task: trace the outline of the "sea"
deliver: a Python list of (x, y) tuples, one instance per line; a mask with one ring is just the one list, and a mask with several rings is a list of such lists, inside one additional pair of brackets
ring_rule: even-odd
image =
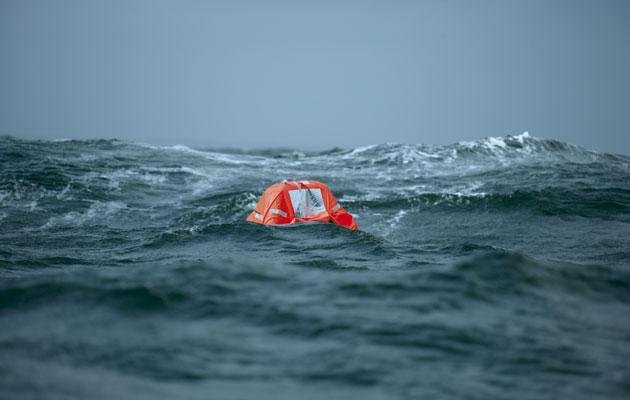
[[(556, 140), (522, 134), (440, 146), (385, 143), (350, 149), (334, 148), (319, 152), (285, 149), (242, 150), (161, 146), (117, 140), (28, 140), (0, 136), (0, 399), (630, 399), (630, 156), (597, 152)], [(266, 187), (283, 179), (316, 180), (327, 183), (343, 207), (356, 217), (360, 230), (352, 231), (329, 223), (271, 227), (244, 222)]]

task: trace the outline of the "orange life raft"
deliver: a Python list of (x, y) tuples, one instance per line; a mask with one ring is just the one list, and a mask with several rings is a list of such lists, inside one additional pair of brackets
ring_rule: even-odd
[(302, 180), (300, 181), (285, 181), (273, 184), (265, 190), (257, 204), (255, 209), (246, 219), (247, 221), (267, 225), (276, 225), (291, 224), (303, 222), (330, 222), (356, 231), (358, 227), (354, 217), (344, 209), (340, 205), (332, 194), (328, 186), (320, 182), (311, 180)]

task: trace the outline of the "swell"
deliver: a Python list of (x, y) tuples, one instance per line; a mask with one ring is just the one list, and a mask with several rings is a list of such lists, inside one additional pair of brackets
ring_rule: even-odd
[(181, 145), (169, 146), (155, 146), (146, 144), (126, 142), (114, 139), (106, 140), (28, 141), (0, 135), (0, 142), (3, 148), (0, 152), (0, 163), (18, 163), (40, 158), (46, 158), (64, 165), (69, 165), (67, 155), (74, 155), (77, 161), (96, 162), (100, 166), (133, 160), (139, 154), (146, 154), (144, 160), (149, 161), (153, 157), (180, 159), (184, 157), (206, 160), (233, 166), (237, 164), (266, 164), (269, 159), (277, 162), (301, 160), (352, 160), (359, 164), (400, 166), (405, 164), (422, 163), (449, 164), (460, 159), (469, 164), (476, 161), (499, 161), (504, 165), (517, 160), (536, 162), (618, 163), (627, 171), (630, 158), (623, 155), (594, 152), (571, 144), (551, 139), (536, 138), (526, 133), (518, 136), (492, 137), (472, 142), (460, 142), (446, 146), (416, 145), (390, 143), (363, 147), (347, 150), (336, 148), (317, 152), (288, 149), (243, 150), (239, 149), (216, 149), (200, 150)]
[(623, 269), (597, 265), (582, 265), (563, 262), (541, 262), (522, 254), (514, 252), (493, 250), (484, 252), (452, 266), (436, 268), (425, 267), (418, 271), (403, 271), (392, 274), (391, 278), (377, 281), (358, 281), (338, 285), (335, 289), (349, 296), (360, 298), (370, 298), (379, 297), (403, 299), (418, 293), (430, 293), (434, 295), (448, 295), (453, 297), (452, 307), (463, 309), (466, 301), (495, 302), (519, 298), (524, 301), (529, 297), (536, 298), (552, 293), (555, 295), (560, 290), (569, 296), (590, 298), (594, 300), (630, 303), (630, 272)]
[[(579, 394), (583, 387), (594, 386), (592, 394), (627, 392), (628, 308), (630, 304), (630, 283), (628, 243), (630, 217), (630, 160), (627, 156), (597, 153), (562, 142), (521, 135), (440, 146), (392, 144), (314, 152), (285, 149), (249, 150), (194, 149), (183, 146), (157, 146), (112, 140), (80, 141), (29, 141), (0, 137), (0, 323), (0, 364), (20, 386), (30, 387), (34, 376), (28, 363), (15, 367), (20, 359), (42, 361), (38, 376), (68, 366), (75, 381), (83, 381), (82, 371), (93, 368), (96, 384), (102, 372), (180, 384), (174, 392), (186, 396), (192, 380), (211, 390), (218, 381), (236, 386), (253, 381), (288, 382), (300, 389), (310, 383), (315, 390), (345, 387), (353, 399), (358, 388), (387, 391), (381, 398), (461, 397), (518, 398), (553, 397), (561, 386)], [(329, 184), (344, 207), (357, 215), (362, 231), (351, 231), (329, 224), (273, 228), (243, 222), (265, 187), (275, 180), (317, 178)], [(27, 389), (25, 397), (39, 397)]]
[[(11, 278), (5, 279), (0, 289), (0, 312), (14, 312), (56, 302), (71, 302), (81, 299), (84, 305), (89, 303), (114, 307), (122, 311), (163, 310), (192, 311), (189, 316), (233, 310), (236, 314), (241, 306), (247, 318), (259, 318), (260, 323), (271, 323), (275, 320), (289, 322), (285, 319), (299, 318), (296, 314), (275, 313), (268, 322), (263, 315), (256, 317), (246, 308), (253, 307), (257, 292), (270, 285), (277, 289), (291, 292), (306, 289), (321, 268), (315, 264), (297, 270), (289, 265), (266, 262), (225, 260), (224, 262), (182, 262), (168, 265), (140, 264), (135, 271), (127, 272), (123, 269), (87, 269), (72, 275), (51, 272), (19, 281)], [(548, 295), (587, 299), (598, 302), (616, 302), (630, 304), (630, 272), (625, 269), (600, 265), (584, 265), (561, 262), (542, 262), (521, 253), (491, 250), (483, 252), (451, 266), (426, 266), (421, 268), (390, 270), (385, 274), (369, 274), (355, 270), (340, 271), (325, 278), (317, 292), (307, 289), (307, 293), (332, 299), (338, 298), (364, 300), (397, 299), (401, 307), (412, 306), (419, 293), (431, 295), (421, 297), (435, 309), (465, 309), (468, 302), (494, 303), (548, 299)], [(293, 328), (298, 329), (300, 324), (296, 323)], [(244, 291), (251, 291), (247, 296)]]
[(46, 282), (20, 287), (13, 287), (0, 290), (0, 312), (14, 312), (34, 307), (40, 307), (45, 304), (64, 302), (71, 302), (79, 300), (85, 304), (101, 305), (106, 304), (113, 306), (125, 313), (140, 311), (154, 311), (163, 310), (169, 305), (186, 299), (186, 295), (182, 292), (171, 290), (162, 290), (142, 286), (122, 288), (106, 288), (70, 282)]
[(425, 166), (433, 164), (447, 166), (462, 162), (470, 166), (491, 164), (501, 166), (524, 163), (562, 163), (566, 162), (583, 163), (603, 162), (608, 163), (620, 163), (622, 168), (627, 169), (628, 157), (591, 151), (568, 143), (564, 143), (556, 140), (537, 138), (525, 133), (517, 136), (491, 137), (473, 142), (460, 142), (452, 145), (442, 146), (396, 144), (385, 144), (368, 146), (352, 150), (344, 154), (343, 158), (356, 160), (366, 165), (399, 166), (418, 164)]
[(626, 220), (630, 212), (630, 189), (622, 187), (611, 187), (598, 189), (585, 188), (572, 190), (564, 188), (547, 188), (540, 190), (518, 190), (508, 193), (481, 193), (473, 194), (449, 193), (426, 193), (404, 196), (393, 194), (382, 199), (370, 200), (357, 200), (352, 202), (352, 206), (359, 209), (406, 209), (417, 210), (437, 208), (443, 209), (484, 210), (508, 211), (513, 210), (529, 210), (544, 215), (555, 215), (580, 216), (588, 218), (601, 218), (605, 219), (620, 218)]

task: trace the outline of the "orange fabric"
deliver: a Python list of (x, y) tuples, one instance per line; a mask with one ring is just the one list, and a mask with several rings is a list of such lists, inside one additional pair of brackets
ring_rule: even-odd
[[(328, 186), (320, 182), (311, 180), (302, 181), (287, 181), (273, 184), (264, 191), (255, 209), (246, 219), (247, 221), (267, 225), (278, 225), (305, 222), (330, 222), (352, 230), (357, 230), (358, 226), (354, 217), (339, 205), (336, 199), (332, 194)], [(295, 215), (297, 210), (307, 215)], [(320, 193), (324, 204), (320, 204)], [(295, 196), (293, 201), (291, 195)]]

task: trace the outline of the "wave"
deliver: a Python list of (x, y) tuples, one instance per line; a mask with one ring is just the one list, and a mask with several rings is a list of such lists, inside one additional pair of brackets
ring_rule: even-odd
[[(156, 269), (154, 265), (138, 265), (135, 271), (122, 275), (115, 271), (90, 269), (74, 274), (55, 275), (54, 280), (45, 274), (16, 281), (7, 278), (0, 289), (0, 312), (21, 312), (47, 304), (73, 303), (79, 298), (84, 306), (113, 308), (122, 313), (153, 312), (173, 312), (184, 318), (194, 319), (220, 315), (240, 318), (291, 334), (323, 337), (337, 334), (339, 329), (368, 338), (376, 334), (368, 325), (354, 327), (347, 323), (335, 328), (328, 325), (334, 320), (298, 309), (298, 305), (284, 304), (285, 309), (277, 309), (274, 298), (266, 306), (241, 293), (246, 287), (255, 295), (270, 285), (281, 291), (296, 291), (307, 287), (324, 270), (331, 270), (328, 265), (292, 263), (294, 265), (272, 264), (253, 260), (246, 262), (226, 260), (222, 262), (182, 263)], [(517, 310), (532, 303), (543, 304), (560, 296), (566, 299), (587, 299), (600, 303), (608, 302), (630, 304), (630, 272), (602, 265), (579, 265), (562, 262), (542, 262), (520, 253), (485, 249), (480, 254), (453, 265), (391, 270), (386, 274), (367, 274), (356, 271), (343, 275), (329, 276), (317, 296), (333, 299), (341, 297), (349, 301), (372, 301), (397, 299), (397, 309), (426, 314), (467, 309), (472, 304), (503, 304), (510, 309)], [(389, 328), (406, 335), (415, 332), (402, 322)], [(378, 336), (382, 341), (395, 338), (382, 332)], [(415, 301), (419, 293), (424, 293), (422, 304)], [(396, 340), (396, 346), (416, 346)], [(453, 339), (450, 343), (457, 346), (459, 340)]]
[[(200, 399), (219, 382), (230, 382), (231, 389), (254, 379), (295, 384), (291, 399), (310, 383), (313, 393), (347, 387), (348, 398), (356, 398), (358, 386), (374, 397), (449, 397), (532, 398), (570, 388), (572, 397), (601, 397), (605, 393), (626, 393), (627, 336), (622, 326), (630, 306), (629, 244), (630, 230), (630, 157), (589, 151), (573, 145), (523, 134), (441, 146), (390, 144), (317, 152), (289, 149), (196, 149), (184, 146), (156, 146), (113, 140), (30, 141), (0, 137), (0, 318), (0, 369), (12, 373), (0, 383), (12, 397), (40, 397), (61, 367), (78, 382), (75, 371), (92, 369), (94, 383), (105, 373), (175, 384), (171, 393), (187, 393), (193, 383)], [(298, 224), (286, 229), (244, 222), (265, 188), (274, 181), (293, 178), (316, 179), (328, 183), (343, 207), (357, 216), (361, 231), (351, 231), (332, 224)], [(79, 398), (86, 391), (62, 388), (51, 396)], [(31, 364), (19, 360), (41, 361), (34, 390)], [(124, 397), (135, 390), (130, 386), (111, 397)], [(455, 375), (459, 387), (443, 383)]]
[(596, 152), (577, 146), (555, 140), (533, 137), (526, 132), (520, 135), (500, 137), (489, 137), (483, 140), (468, 142), (460, 142), (450, 145), (443, 146), (415, 145), (391, 143), (367, 146), (354, 149), (343, 154), (342, 158), (369, 165), (379, 166), (401, 166), (418, 165), (426, 167), (433, 165), (445, 165), (465, 162), (471, 168), (490, 164), (504, 166), (520, 163), (539, 163), (564, 162), (585, 163), (618, 161), (625, 164), (624, 167), (627, 171), (629, 157)]
[(255, 163), (267, 159), (303, 159), (336, 156), (346, 159), (355, 159), (371, 158), (374, 164), (386, 162), (406, 164), (433, 159), (447, 161), (459, 158), (468, 158), (472, 156), (480, 156), (501, 158), (521, 156), (526, 157), (545, 156), (551, 159), (580, 161), (587, 162), (602, 159), (618, 158), (626, 161), (630, 160), (628, 156), (609, 154), (588, 150), (582, 147), (552, 139), (548, 139), (531, 136), (527, 131), (519, 135), (509, 135), (502, 137), (489, 137), (475, 141), (464, 141), (442, 146), (421, 144), (406, 144), (394, 143), (376, 144), (350, 149), (335, 148), (319, 151), (309, 151), (301, 149), (280, 148), (247, 150), (235, 148), (215, 148), (197, 149), (181, 144), (166, 146), (161, 146), (138, 142), (127, 142), (116, 139), (77, 140), (73, 139), (48, 141), (44, 140), (23, 140), (8, 136), (0, 136), (0, 142), (6, 143), (10, 151), (0, 153), (3, 156), (12, 155), (18, 157), (21, 153), (14, 148), (31, 145), (49, 150), (52, 150), (49, 144), (67, 149), (71, 145), (87, 148), (91, 147), (103, 150), (138, 148), (162, 152), (184, 153), (220, 162), (239, 164), (250, 162)]
[(467, 301), (490, 302), (512, 301), (517, 296), (521, 301), (538, 300), (549, 294), (558, 295), (558, 289), (562, 290), (566, 296), (578, 297), (585, 296), (601, 301), (609, 301), (630, 303), (630, 273), (624, 270), (598, 265), (579, 265), (562, 262), (542, 262), (520, 253), (480, 247), (480, 254), (473, 256), (462, 262), (440, 268), (426, 268), (419, 270), (393, 272), (382, 280), (346, 282), (341, 283), (334, 289), (357, 298), (391, 297), (403, 299), (415, 293), (431, 293), (437, 296), (431, 309), (440, 310), (446, 305), (442, 301), (444, 296), (453, 297), (454, 302), (449, 307), (456, 309), (463, 309)]
[(377, 196), (369, 194), (362, 197), (345, 197), (341, 200), (355, 208), (377, 211), (381, 209), (387, 209), (400, 210), (395, 222), (405, 215), (405, 210), (418, 210), (442, 207), (467, 209), (472, 208), (497, 209), (531, 209), (546, 215), (578, 215), (588, 217), (614, 218), (630, 215), (630, 190), (623, 188), (611, 187), (596, 189), (589, 188), (579, 189), (573, 189), (548, 187), (541, 190), (516, 190), (505, 193), (470, 192), (462, 193), (457, 191), (408, 193), (392, 192), (380, 192)]
[(103, 202), (97, 201), (89, 206), (86, 210), (80, 212), (78, 211), (72, 211), (59, 217), (51, 217), (42, 228), (43, 229), (49, 228), (61, 225), (82, 225), (89, 221), (110, 221), (111, 216), (128, 207), (124, 202), (118, 201)]
[(0, 165), (4, 168), (0, 180), (0, 212), (3, 222), (17, 225), (28, 214), (30, 220), (39, 215), (40, 226), (80, 225), (88, 221), (117, 221), (133, 215), (137, 218), (164, 218), (169, 229), (197, 229), (211, 223), (233, 223), (241, 220), (254, 207), (257, 197), (273, 181), (295, 178), (319, 179), (330, 184), (340, 201), (354, 213), (374, 214), (384, 209), (392, 209), (389, 225), (396, 224), (408, 217), (405, 211), (441, 207), (504, 210), (529, 209), (544, 215), (571, 215), (600, 218), (624, 218), (629, 213), (630, 157), (599, 153), (558, 141), (533, 137), (524, 133), (516, 136), (494, 137), (472, 142), (462, 142), (444, 146), (381, 144), (346, 150), (336, 148), (321, 152), (303, 152), (286, 149), (264, 150), (197, 150), (182, 145), (159, 146), (110, 140), (29, 141), (0, 136)]

